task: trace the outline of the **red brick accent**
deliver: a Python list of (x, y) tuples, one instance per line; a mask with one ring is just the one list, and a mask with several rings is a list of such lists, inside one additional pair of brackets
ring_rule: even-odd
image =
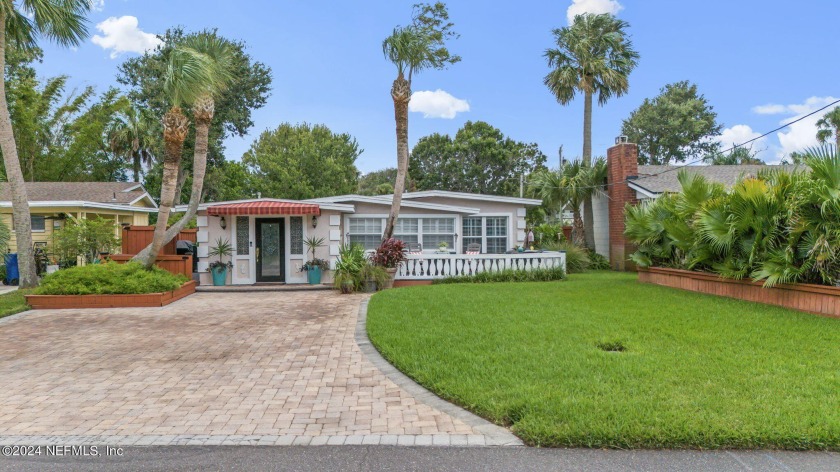
[(675, 288), (778, 306), (821, 315), (840, 318), (840, 288), (836, 287), (808, 284), (778, 285), (772, 288), (764, 288), (761, 283), (748, 280), (725, 279), (713, 274), (665, 268), (652, 267), (647, 269), (639, 268), (638, 277), (640, 282), (661, 285)]
[(619, 144), (608, 149), (607, 153), (609, 210), (609, 244), (610, 264), (615, 271), (635, 270), (635, 266), (626, 257), (635, 250), (625, 239), (624, 210), (626, 204), (637, 204), (636, 192), (629, 187), (626, 182), (628, 177), (634, 177), (638, 175), (638, 149), (636, 144), (626, 143), (628, 144)]

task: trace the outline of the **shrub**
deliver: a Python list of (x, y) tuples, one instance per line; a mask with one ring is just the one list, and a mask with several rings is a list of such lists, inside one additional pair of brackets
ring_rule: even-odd
[(608, 259), (602, 255), (594, 251), (588, 251), (588, 255), (590, 262), (588, 270), (610, 270), (611, 266)]
[(561, 280), (565, 278), (565, 273), (561, 266), (548, 269), (538, 269), (527, 271), (510, 269), (497, 272), (481, 272), (477, 274), (469, 276), (456, 276), (433, 280), (433, 284), (474, 283), (515, 282), (540, 282)]
[(36, 290), (36, 294), (43, 295), (78, 295), (101, 294), (139, 294), (165, 292), (177, 289), (189, 279), (182, 275), (175, 275), (156, 267), (147, 270), (139, 263), (130, 262), (123, 264), (109, 262), (101, 264), (92, 264), (60, 270), (43, 278), (40, 287)]
[(77, 256), (84, 256), (88, 262), (96, 260), (101, 252), (112, 253), (119, 245), (119, 240), (116, 236), (116, 230), (114, 220), (101, 218), (89, 218), (76, 221), (67, 220), (62, 228), (54, 233), (54, 241), (53, 250), (61, 266), (66, 267), (75, 265)]
[(566, 239), (562, 232), (563, 225), (559, 223), (552, 224), (548, 223), (544, 223), (534, 227), (532, 231), (534, 235), (534, 243), (541, 248), (546, 248), (546, 246), (565, 241)]
[(362, 271), (367, 262), (365, 255), (363, 246), (359, 244), (344, 244), (340, 246), (338, 258), (335, 264), (335, 277), (334, 281), (336, 288), (343, 289), (342, 286), (346, 284), (352, 285), (352, 289), (357, 291), (362, 290), (365, 281), (362, 275)]
[(707, 181), (702, 175), (681, 171), (678, 177), (682, 188), (680, 193), (664, 195), (655, 200), (636, 206), (628, 206), (625, 212), (625, 234), (639, 249), (629, 257), (641, 267), (660, 266), (708, 272), (735, 279), (751, 278), (770, 286), (780, 283), (813, 283), (831, 285), (840, 282), (840, 181), (840, 157), (834, 149), (811, 149), (806, 160), (810, 172), (761, 172), (756, 176), (746, 176), (728, 191), (721, 185)]
[(386, 268), (395, 268), (405, 260), (405, 244), (400, 240), (391, 238), (382, 242), (380, 246), (376, 250), (372, 257), (372, 262), (376, 265)]
[(568, 273), (580, 273), (589, 269), (591, 262), (588, 250), (576, 245), (569, 241), (564, 241), (557, 243), (551, 244), (544, 248), (545, 250), (560, 251), (565, 251), (566, 255), (566, 269)]

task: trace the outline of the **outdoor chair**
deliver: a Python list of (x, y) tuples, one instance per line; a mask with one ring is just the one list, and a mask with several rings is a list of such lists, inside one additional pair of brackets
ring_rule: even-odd
[(475, 255), (480, 254), (481, 250), (481, 244), (479, 243), (469, 243), (465, 252), (468, 255)]

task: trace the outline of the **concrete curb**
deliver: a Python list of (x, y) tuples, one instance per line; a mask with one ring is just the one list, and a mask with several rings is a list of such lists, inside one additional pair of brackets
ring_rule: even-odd
[(434, 447), (449, 446), (498, 446), (490, 443), (491, 438), (481, 435), (450, 435), (446, 434), (424, 435), (376, 435), (316, 436), (286, 435), (99, 435), (73, 435), (59, 436), (37, 435), (16, 435), (0, 436), (0, 446), (24, 445), (29, 446), (79, 446), (83, 445), (112, 446), (340, 446), (347, 445), (424, 446)]
[(360, 304), (355, 333), (355, 339), (360, 349), (373, 364), (387, 377), (401, 388), (408, 392), (417, 400), (429, 406), (439, 410), (466, 423), (486, 438), (483, 445), (494, 446), (524, 446), (523, 442), (507, 429), (494, 424), (462, 408), (442, 399), (412, 380), (383, 358), (370, 341), (367, 334), (366, 326), (367, 310), (370, 297), (368, 297)]

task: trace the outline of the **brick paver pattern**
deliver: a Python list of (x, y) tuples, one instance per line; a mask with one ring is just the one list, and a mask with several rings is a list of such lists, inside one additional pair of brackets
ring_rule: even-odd
[(296, 293), (199, 293), (165, 308), (37, 311), (0, 324), (0, 377), (3, 385), (0, 406), (0, 435), (208, 435), (327, 436), (476, 434), (469, 425), (425, 404), (419, 403), (375, 368), (360, 351), (353, 337), (361, 295), (341, 295), (331, 292), (304, 292)]

